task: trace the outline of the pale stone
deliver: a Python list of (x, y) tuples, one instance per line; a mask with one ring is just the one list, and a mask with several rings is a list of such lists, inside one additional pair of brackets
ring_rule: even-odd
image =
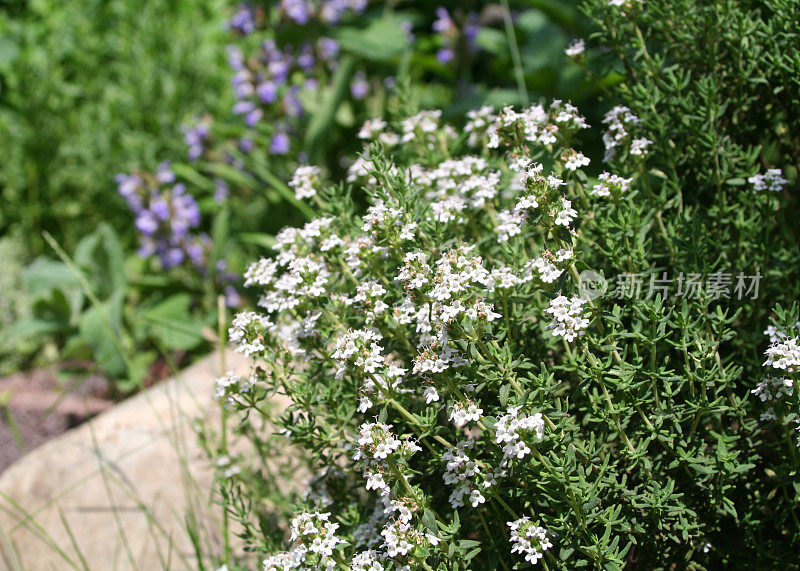
[[(64, 558), (68, 557), (77, 569), (86, 566), (91, 570), (130, 569), (196, 569), (197, 561), (186, 524), (186, 513), (195, 513), (200, 543), (206, 554), (221, 553), (220, 507), (212, 503), (213, 466), (195, 439), (193, 423), (197, 417), (217, 422), (221, 411), (212, 398), (214, 380), (222, 374), (219, 355), (212, 355), (172, 378), (116, 406), (88, 422), (35, 449), (6, 470), (0, 478), (0, 566), (30, 570), (71, 568)], [(247, 375), (250, 361), (229, 350), (226, 354), (226, 369)]]

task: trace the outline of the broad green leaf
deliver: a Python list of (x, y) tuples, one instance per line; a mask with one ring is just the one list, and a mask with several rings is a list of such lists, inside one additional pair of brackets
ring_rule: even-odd
[(349, 27), (341, 28), (336, 35), (343, 50), (371, 61), (387, 63), (400, 56), (409, 45), (406, 33), (402, 30), (400, 21), (393, 18), (383, 18), (374, 21), (364, 29)]
[(190, 294), (177, 294), (168, 298), (159, 304), (139, 313), (138, 317), (147, 327), (151, 335), (155, 337), (166, 349), (175, 350), (187, 350), (195, 348), (203, 342), (202, 331), (205, 323), (192, 317), (190, 309), (191, 299)]

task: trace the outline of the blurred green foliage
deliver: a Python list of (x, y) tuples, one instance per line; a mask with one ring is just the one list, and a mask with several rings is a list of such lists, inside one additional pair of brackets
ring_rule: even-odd
[(155, 163), (156, 159), (183, 151), (179, 125), (196, 113), (225, 105), (227, 73), (224, 50), (226, 34), (221, 25), (224, 2), (195, 0), (154, 0), (146, 2), (119, 0), (33, 0), (0, 2), (0, 194), (0, 234), (17, 225), (26, 237), (28, 254), (34, 256), (47, 251), (41, 231), (48, 230), (71, 252), (80, 238), (105, 220), (121, 230), (123, 239), (133, 244), (134, 234), (123, 230), (132, 223), (113, 181), (115, 173)]

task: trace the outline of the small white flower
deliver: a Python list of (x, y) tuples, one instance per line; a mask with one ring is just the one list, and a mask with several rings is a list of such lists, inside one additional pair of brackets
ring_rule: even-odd
[(437, 402), (441, 399), (435, 387), (431, 386), (427, 386), (424, 390), (423, 396), (425, 397), (426, 404), (430, 404), (433, 402)]
[(579, 38), (572, 41), (565, 50), (565, 54), (570, 57), (576, 57), (584, 53), (586, 48), (585, 40)]
[(310, 198), (317, 194), (317, 187), (320, 182), (320, 168), (312, 165), (301, 165), (296, 170), (288, 185), (295, 190), (296, 199)]
[(756, 191), (771, 190), (769, 191), (780, 192), (789, 181), (783, 177), (782, 169), (772, 168), (774, 169), (769, 169), (763, 174), (757, 174), (748, 178), (748, 180), (753, 186)]

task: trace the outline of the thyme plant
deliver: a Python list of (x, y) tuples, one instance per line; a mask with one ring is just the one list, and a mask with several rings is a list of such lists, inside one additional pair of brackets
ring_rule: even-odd
[[(761, 304), (758, 275), (722, 270), (718, 259), (694, 258), (703, 271), (668, 277), (686, 254), (688, 236), (669, 233), (653, 181), (651, 142), (640, 118), (626, 107), (616, 106), (604, 117), (607, 170), (590, 178), (591, 159), (581, 152), (581, 137), (590, 127), (572, 104), (556, 101), (522, 110), (482, 108), (469, 113), (461, 129), (441, 123), (439, 112), (426, 111), (394, 123), (370, 120), (359, 133), (370, 144), (350, 168), (346, 182), (325, 186), (321, 169), (301, 166), (291, 183), (298, 196), (313, 203), (320, 216), (300, 228), (286, 228), (276, 237), (275, 255), (252, 264), (244, 282), (261, 293), (258, 310), (237, 314), (229, 334), (242, 352), (255, 358), (252, 377), (219, 379), (218, 394), (227, 407), (249, 417), (263, 414), (263, 403), (279, 392), (293, 401), (279, 420), (286, 437), (308, 451), (314, 475), (304, 499), (296, 504), (285, 546), (277, 553), (273, 536), (244, 533), (255, 549), (268, 552), (263, 568), (438, 569), (625, 567), (707, 566), (752, 558), (789, 562), (800, 535), (796, 510), (797, 337), (796, 310), (779, 312), (765, 366), (782, 370), (762, 381), (741, 378), (745, 362), (761, 361), (767, 341), (736, 354), (737, 328), (761, 325), (737, 321)], [(754, 200), (775, 198), (757, 187), (790, 183), (774, 173), (748, 189)], [(353, 187), (366, 191), (369, 207), (359, 213), (351, 197)], [(224, 485), (244, 495), (257, 492), (233, 476)], [(248, 510), (232, 510), (246, 523)]]

